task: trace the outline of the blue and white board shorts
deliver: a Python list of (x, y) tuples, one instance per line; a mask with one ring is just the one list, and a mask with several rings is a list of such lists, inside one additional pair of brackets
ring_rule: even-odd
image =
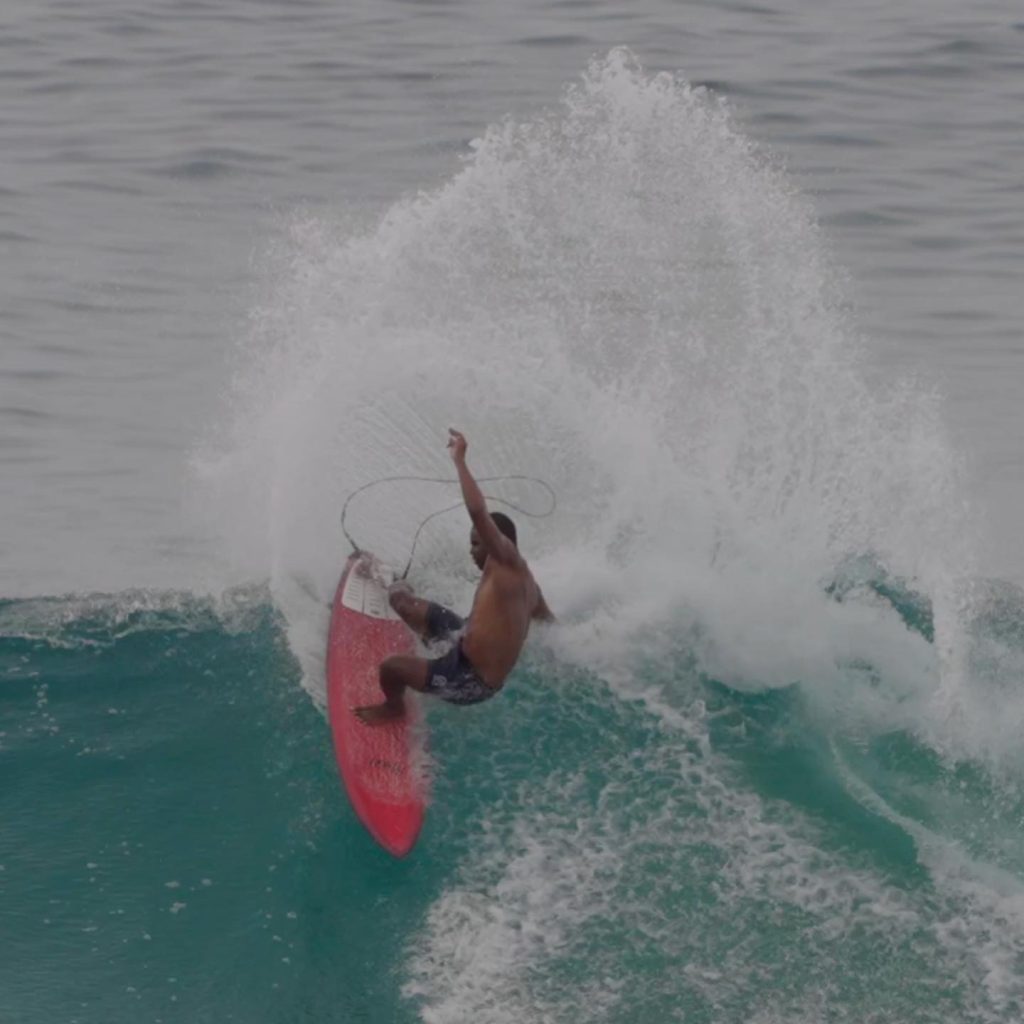
[(427, 682), (423, 692), (436, 696), (447, 702), (462, 705), (474, 704), (490, 699), (498, 690), (488, 685), (481, 679), (463, 652), (460, 634), (465, 624), (463, 619), (453, 611), (431, 601), (428, 607), (426, 625), (428, 639), (433, 641), (449, 639), (453, 641), (451, 648), (444, 654), (428, 662)]

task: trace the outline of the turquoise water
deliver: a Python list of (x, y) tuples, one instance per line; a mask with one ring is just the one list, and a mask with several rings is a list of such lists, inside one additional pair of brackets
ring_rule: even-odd
[[(1008, 881), (1019, 871), (1020, 792), (968, 763), (943, 763), (916, 737), (899, 729), (868, 737), (823, 721), (798, 687), (743, 696), (684, 664), (647, 674), (646, 691), (629, 700), (586, 672), (563, 673), (535, 652), (495, 704), (474, 710), (439, 708), (430, 714), (433, 787), (428, 823), (414, 855), (399, 863), (375, 847), (347, 807), (335, 775), (326, 724), (302, 692), (280, 619), (257, 590), (220, 606), (171, 595), (7, 603), (2, 607), (2, 895), (5, 1017), (17, 1021), (424, 1020), (1008, 1020), (1020, 1013), (1022, 940), (1011, 897), (985, 876), (1001, 862)], [(1019, 632), (1024, 608), (1018, 601), (1006, 626)]]
[[(56, 1), (8, 5), (2, 15), (5, 177), (0, 186), (0, 456), (6, 480), (0, 571), (0, 1020), (31, 1024), (147, 1021), (706, 1024), (991, 1024), (1024, 1019), (1024, 601), (1020, 536), (1020, 251), (1019, 12), (1006, 2), (841, 6), (576, 2), (545, 5), (192, 3), (135, 8), (113, 0), (74, 10)], [(374, 846), (345, 803), (323, 712), (327, 606), (347, 551), (337, 518), (346, 494), (380, 476), (448, 477), (447, 427), (464, 429), (477, 473), (539, 476), (559, 494), (554, 516), (519, 521), (521, 544), (560, 622), (537, 630), (501, 697), (479, 708), (428, 706), (430, 806), (418, 848), (399, 863)], [(400, 566), (419, 521), (456, 498), (447, 484), (397, 483), (360, 494), (348, 522), (359, 542)], [(424, 529), (410, 577), (418, 591), (465, 611), (474, 593), (464, 518), (453, 512)], [(522, 481), (495, 485), (493, 494), (539, 511), (548, 494)]]
[(422, 865), (395, 865), (360, 831), (339, 790), (325, 724), (296, 686), (296, 670), (273, 612), (256, 597), (228, 624), (199, 601), (140, 595), (120, 601), (9, 603), (3, 609), (5, 691), (3, 729), (4, 795), (5, 1015), (10, 1020), (271, 1019), (331, 1018), (395, 1019), (397, 998), (389, 978), (373, 972), (355, 989), (344, 975), (362, 970), (369, 949), (386, 949), (388, 932), (401, 932), (411, 906), (425, 898)]

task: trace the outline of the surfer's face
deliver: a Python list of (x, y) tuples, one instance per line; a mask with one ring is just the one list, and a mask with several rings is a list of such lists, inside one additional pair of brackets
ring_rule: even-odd
[(474, 562), (478, 568), (483, 569), (486, 559), (486, 553), (480, 537), (475, 527), (471, 529), (470, 538), (470, 552)]

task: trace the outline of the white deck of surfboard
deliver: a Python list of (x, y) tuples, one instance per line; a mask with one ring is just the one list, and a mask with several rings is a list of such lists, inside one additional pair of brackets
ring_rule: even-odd
[(387, 585), (383, 579), (394, 580), (394, 572), (388, 567), (376, 562), (373, 576), (364, 576), (355, 568), (349, 574), (342, 596), (343, 606), (372, 618), (391, 620), (396, 620), (400, 618), (391, 607), (388, 598)]

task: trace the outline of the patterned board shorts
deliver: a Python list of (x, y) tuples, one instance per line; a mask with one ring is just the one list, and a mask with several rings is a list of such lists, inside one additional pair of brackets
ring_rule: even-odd
[(475, 670), (463, 653), (460, 634), (465, 625), (462, 618), (450, 610), (436, 603), (430, 603), (427, 612), (427, 635), (430, 640), (452, 639), (453, 643), (450, 649), (438, 658), (429, 661), (427, 683), (423, 691), (450, 703), (463, 705), (474, 704), (490, 699), (498, 691), (480, 679)]

